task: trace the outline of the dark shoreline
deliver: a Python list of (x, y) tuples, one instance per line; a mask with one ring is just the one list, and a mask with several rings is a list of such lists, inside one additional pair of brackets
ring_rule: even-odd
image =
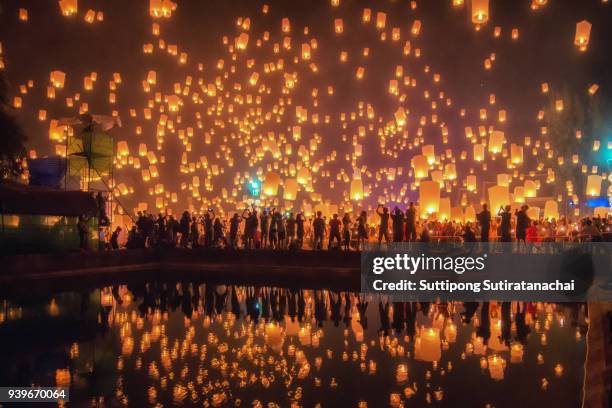
[(275, 284), (279, 286), (295, 286), (359, 291), (360, 285), (360, 252), (290, 251), (259, 250), (255, 251), (225, 251), (201, 249), (189, 250), (178, 248), (158, 248), (138, 250), (123, 250), (111, 252), (96, 252), (6, 256), (0, 258), (0, 292), (14, 293), (20, 286), (25, 290), (39, 288), (64, 290), (69, 288), (77, 289), (81, 286), (108, 282), (115, 284), (145, 277), (160, 280), (201, 280), (248, 284)]

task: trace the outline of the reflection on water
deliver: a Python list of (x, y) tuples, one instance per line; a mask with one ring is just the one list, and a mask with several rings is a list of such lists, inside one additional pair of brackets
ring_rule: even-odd
[(217, 285), (199, 282), (152, 282), (0, 301), (0, 385), (71, 386), (71, 403), (91, 402), (95, 406), (307, 406), (353, 406), (364, 407), (424, 405), (455, 406), (578, 406), (581, 399), (586, 326), (583, 306), (521, 303), (429, 303), (389, 302), (383, 297), (333, 291)]

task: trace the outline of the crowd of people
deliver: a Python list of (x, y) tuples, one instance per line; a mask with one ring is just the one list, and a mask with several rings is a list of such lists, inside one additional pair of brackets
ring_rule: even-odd
[(178, 217), (165, 213), (155, 215), (145, 212), (139, 212), (133, 226), (127, 230), (127, 239), (121, 239), (123, 230), (119, 225), (112, 232), (107, 229), (100, 236), (101, 249), (117, 249), (121, 246), (120, 241), (129, 249), (151, 247), (254, 249), (298, 250), (307, 248), (317, 250), (327, 249), (360, 250), (369, 242), (438, 242), (442, 241), (483, 242), (495, 241), (532, 243), (565, 240), (598, 242), (609, 239), (612, 228), (612, 219), (599, 217), (585, 218), (573, 223), (563, 217), (558, 220), (531, 220), (528, 214), (527, 204), (512, 212), (510, 206), (499, 208), (497, 213), (492, 215), (486, 204), (482, 204), (482, 211), (477, 214), (475, 222), (458, 222), (450, 220), (421, 219), (414, 203), (410, 203), (404, 212), (397, 206), (391, 209), (380, 204), (376, 208), (377, 222), (373, 222), (366, 211), (362, 211), (353, 216), (349, 213), (336, 214), (326, 217), (320, 211), (307, 218), (304, 213), (283, 212), (273, 208), (258, 209), (254, 206), (224, 218), (218, 215), (210, 207), (202, 217), (185, 211)]

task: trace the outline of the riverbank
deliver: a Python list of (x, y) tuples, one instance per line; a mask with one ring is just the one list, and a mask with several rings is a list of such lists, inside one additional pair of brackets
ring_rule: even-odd
[(272, 281), (280, 285), (297, 283), (311, 287), (338, 287), (344, 290), (358, 290), (360, 283), (360, 252), (322, 251), (278, 251), (268, 250), (246, 251), (225, 251), (201, 249), (189, 250), (178, 248), (155, 248), (157, 249), (122, 250), (110, 252), (92, 252), (86, 253), (74, 252), (58, 254), (24, 255), (5, 256), (0, 259), (3, 266), (0, 270), (0, 284), (23, 284), (33, 282), (82, 279), (110, 279), (146, 274), (151, 277), (176, 279), (178, 275), (210, 280), (219, 279), (236, 279), (248, 283), (256, 283), (263, 280)]

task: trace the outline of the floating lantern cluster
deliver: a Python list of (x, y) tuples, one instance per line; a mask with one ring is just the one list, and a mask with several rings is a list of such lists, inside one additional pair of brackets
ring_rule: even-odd
[[(254, 204), (294, 210), (322, 210), (324, 214), (364, 206), (375, 201), (402, 204), (418, 200), (421, 216), (458, 220), (474, 220), (474, 211), (485, 201), (495, 210), (501, 205), (518, 205), (565, 185), (557, 200), (547, 200), (541, 211), (545, 217), (558, 218), (563, 197), (610, 195), (609, 175), (580, 154), (566, 156), (548, 135), (553, 115), (565, 115), (570, 102), (555, 95), (551, 109), (540, 105), (537, 114), (539, 126), (529, 137), (514, 134), (512, 110), (495, 94), (487, 91), (480, 106), (463, 107), (446, 88), (445, 78), (428, 59), (422, 36), (427, 30), (427, 20), (420, 18), (417, 1), (409, 3), (415, 17), (405, 22), (378, 7), (364, 8), (357, 17), (342, 15), (340, 0), (330, 0), (331, 18), (319, 28), (301, 26), (288, 15), (268, 24), (270, 5), (263, 5), (260, 15), (236, 17), (235, 26), (220, 34), (221, 52), (200, 60), (164, 31), (167, 20), (177, 18), (178, 3), (168, 0), (149, 0), (151, 28), (138, 51), (148, 63), (139, 68), (138, 82), (124, 81), (122, 72), (91, 72), (80, 79), (75, 74), (58, 69), (48, 70), (49, 84), (24, 83), (10, 101), (21, 116), (32, 110), (36, 120), (47, 127), (51, 151), (66, 155), (63, 144), (74, 129), (58, 125), (57, 106), (74, 116), (90, 112), (90, 101), (101, 94), (107, 102), (105, 109), (123, 122), (120, 140), (116, 141), (113, 188), (116, 195), (123, 195), (134, 211), (149, 209), (201, 212), (214, 206), (221, 216)], [(460, 14), (464, 8), (477, 31), (489, 30), (494, 38), (502, 36), (502, 27), (493, 25), (495, 4), (487, 0), (454, 0), (448, 4)], [(82, 15), (86, 23), (105, 22), (103, 10), (78, 10), (78, 0), (60, 0), (59, 6), (62, 16)], [(588, 49), (592, 24), (585, 20), (576, 24), (574, 44), (581, 52)], [(559, 183), (560, 169), (575, 168), (583, 191), (578, 191), (577, 181)], [(368, 97), (373, 82), (382, 79), (378, 92), (389, 100), (383, 107)], [(372, 65), (385, 48), (394, 48), (396, 57), (380, 68)], [(587, 135), (595, 153), (612, 149), (610, 142), (600, 142), (599, 135)], [(343, 72), (341, 81), (352, 81), (350, 88), (356, 99), (345, 98), (334, 71)], [(47, 98), (43, 106), (30, 106), (29, 95), (38, 87)], [(483, 56), (484, 71), (495, 71), (497, 60), (494, 50)], [(358, 33), (365, 38), (359, 47), (348, 48), (343, 40)], [(599, 86), (589, 82), (582, 91), (588, 99), (596, 97)], [(508, 27), (511, 39), (524, 42), (523, 32), (517, 27)], [(555, 84), (541, 83), (545, 99), (556, 93)], [(159, 60), (176, 64), (174, 77), (159, 66)], [(532, 11), (547, 7), (547, 0), (531, 0)], [(28, 24), (30, 11), (21, 8), (17, 17)], [(143, 102), (135, 103), (130, 93), (139, 93)], [(584, 137), (581, 129), (576, 129), (576, 139)], [(0, 70), (7, 61), (0, 59)]]

